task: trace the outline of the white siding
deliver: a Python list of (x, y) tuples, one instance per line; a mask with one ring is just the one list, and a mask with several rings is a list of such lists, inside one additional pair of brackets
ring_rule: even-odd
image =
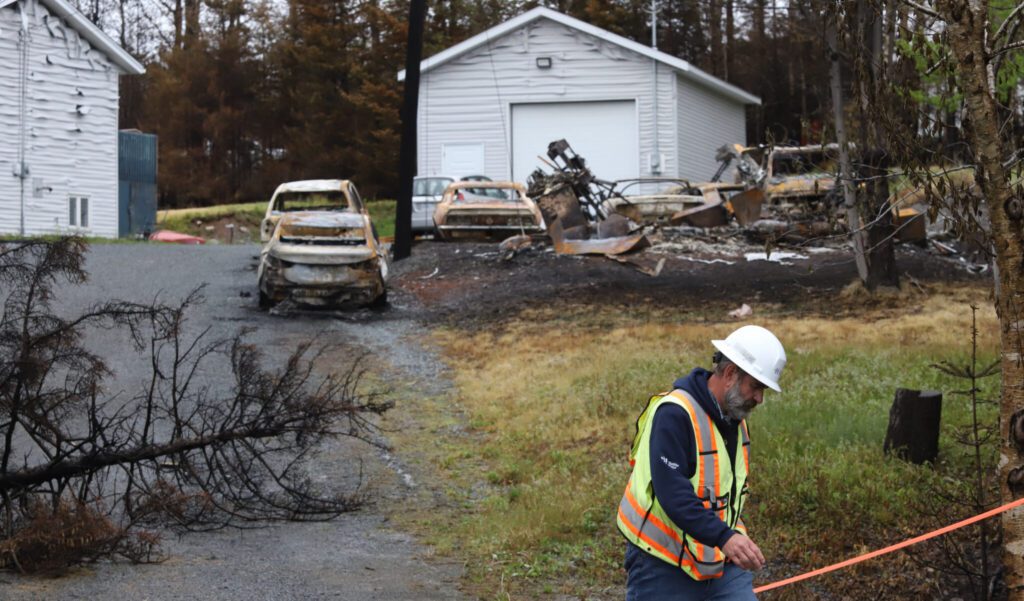
[[(418, 120), (418, 171), (422, 176), (440, 172), (442, 144), (479, 142), (485, 145), (486, 174), (496, 179), (510, 178), (511, 104), (525, 103), (612, 100), (628, 100), (637, 102), (640, 176), (647, 176), (648, 154), (654, 150), (653, 73), (652, 60), (616, 45), (546, 19), (540, 19), (423, 74), (421, 81)], [(659, 64), (658, 107), (659, 150), (665, 157), (663, 174), (673, 174), (676, 163), (675, 106), (674, 101), (675, 71)], [(551, 69), (539, 69), (536, 64), (537, 57), (551, 57)], [(537, 148), (536, 154), (544, 154), (547, 148)]]
[[(0, 61), (4, 66), (0, 71), (0, 233), (18, 233), (20, 223), (20, 181), (12, 174), (18, 159), (21, 125), (19, 60), (22, 52), (18, 42), (21, 19), (19, 4), (24, 5), (29, 25), (28, 69), (25, 120), (25, 161), (30, 169), (24, 192), (26, 234), (69, 232), (67, 198), (71, 195), (89, 197), (89, 228), (81, 233), (93, 236), (117, 237), (118, 220), (117, 178), (118, 80), (120, 69), (36, 0), (23, 0), (0, 11)], [(45, 188), (37, 195), (34, 190), (36, 180)]]
[(702, 86), (698, 86), (680, 76), (677, 81), (679, 176), (694, 181), (707, 181), (719, 167), (715, 159), (715, 151), (724, 144), (746, 143), (745, 121), (745, 109), (743, 105)]

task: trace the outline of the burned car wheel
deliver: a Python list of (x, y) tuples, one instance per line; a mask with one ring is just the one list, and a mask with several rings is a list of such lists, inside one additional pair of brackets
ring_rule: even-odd
[(263, 309), (267, 309), (271, 308), (274, 304), (270, 297), (266, 294), (260, 289), (258, 293), (258, 304), (259, 308)]
[(368, 306), (373, 309), (382, 309), (387, 307), (388, 301), (388, 293), (386, 288), (382, 293), (371, 302)]
[(275, 304), (272, 297), (273, 291), (267, 284), (267, 270), (272, 267), (269, 263), (273, 260), (266, 256), (262, 256), (260, 262), (258, 269), (257, 289), (258, 293), (258, 305), (260, 309), (270, 309)]

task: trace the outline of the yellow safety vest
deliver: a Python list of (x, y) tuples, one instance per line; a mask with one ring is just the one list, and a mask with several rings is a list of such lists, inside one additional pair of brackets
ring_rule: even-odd
[(637, 431), (630, 453), (632, 472), (619, 506), (617, 517), (618, 528), (628, 540), (651, 555), (678, 566), (694, 579), (701, 580), (722, 577), (725, 557), (719, 548), (705, 545), (688, 535), (670, 519), (654, 496), (651, 473), (650, 440), (654, 415), (662, 403), (674, 403), (686, 410), (693, 428), (698, 456), (694, 475), (690, 479), (696, 493), (707, 509), (714, 511), (719, 518), (730, 527), (745, 534), (747, 530), (740, 519), (746, 495), (746, 482), (749, 465), (749, 436), (745, 420), (740, 425), (742, 457), (733, 465), (722, 437), (710, 416), (687, 392), (678, 389), (668, 394), (653, 396), (637, 421)]

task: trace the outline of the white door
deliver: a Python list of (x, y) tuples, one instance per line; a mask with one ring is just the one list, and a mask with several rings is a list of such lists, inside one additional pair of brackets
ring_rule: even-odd
[(638, 133), (635, 101), (611, 101), (519, 104), (512, 105), (512, 174), (515, 181), (524, 182), (532, 171), (541, 166), (548, 173), (551, 169), (542, 163), (538, 155), (547, 159), (547, 149), (550, 142), (564, 138), (576, 153), (584, 158), (592, 173), (600, 179), (611, 180), (639, 177)]
[(471, 175), (486, 175), (484, 163), (484, 143), (473, 143), (469, 144), (442, 144), (442, 175), (458, 178)]

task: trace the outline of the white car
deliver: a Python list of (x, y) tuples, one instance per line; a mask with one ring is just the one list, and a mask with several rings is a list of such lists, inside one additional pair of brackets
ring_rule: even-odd
[(443, 194), (448, 185), (455, 181), (453, 177), (439, 175), (435, 176), (416, 176), (413, 181), (411, 231), (415, 233), (435, 233), (435, 228), (433, 217), (436, 207), (440, 202)]

